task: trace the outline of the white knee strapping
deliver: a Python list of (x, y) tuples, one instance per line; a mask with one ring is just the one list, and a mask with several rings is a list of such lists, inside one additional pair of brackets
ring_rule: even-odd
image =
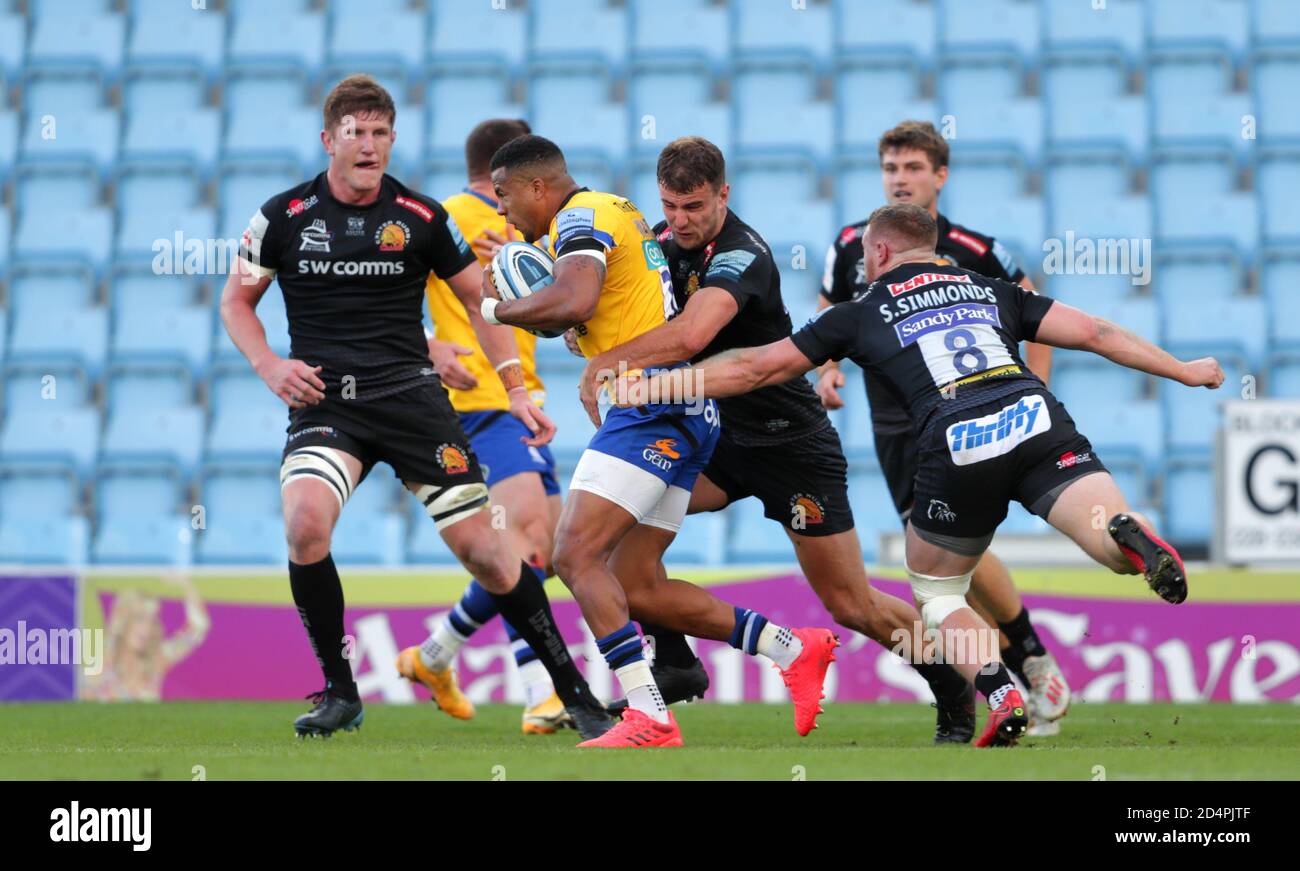
[(322, 480), (327, 484), (337, 500), (341, 509), (352, 493), (353, 485), (347, 473), (347, 467), (342, 453), (333, 448), (318, 446), (308, 446), (291, 451), (284, 459), (280, 472), (281, 489), (293, 481), (311, 478)]
[(959, 609), (968, 607), (965, 598), (970, 586), (973, 570), (963, 575), (947, 577), (925, 575), (914, 571), (908, 566), (907, 572), (915, 599), (921, 606), (921, 614), (926, 629), (937, 629), (946, 618)]
[(435, 522), (436, 527), (440, 530), (481, 510), (489, 504), (489, 491), (485, 482), (444, 487), (429, 485), (420, 486), (415, 492), (416, 497), (424, 504), (427, 512)]

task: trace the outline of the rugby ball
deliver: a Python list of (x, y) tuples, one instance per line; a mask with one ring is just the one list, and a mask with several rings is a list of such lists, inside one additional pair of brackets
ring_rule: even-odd
[[(491, 279), (502, 300), (520, 299), (531, 295), (554, 281), (552, 273), (554, 262), (546, 252), (529, 243), (521, 241), (510, 241), (500, 248), (491, 263)], [(561, 337), (562, 332), (523, 328), (537, 336), (545, 338)]]

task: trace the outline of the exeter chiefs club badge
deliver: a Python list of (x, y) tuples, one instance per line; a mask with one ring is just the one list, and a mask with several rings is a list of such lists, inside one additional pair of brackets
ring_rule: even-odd
[(441, 444), (437, 451), (437, 460), (442, 469), (449, 474), (457, 474), (466, 473), (469, 469), (469, 462), (465, 453), (458, 446), (449, 444)]
[(373, 239), (381, 251), (391, 252), (404, 250), (411, 237), (411, 231), (408, 225), (399, 220), (389, 220), (380, 224)]
[(699, 276), (695, 273), (691, 273), (688, 280), (686, 288), (686, 294), (688, 298), (699, 289)]
[(824, 507), (819, 499), (812, 495), (800, 493), (794, 495), (790, 501), (792, 521), (792, 528), (802, 528), (802, 526), (820, 524), (824, 521)]

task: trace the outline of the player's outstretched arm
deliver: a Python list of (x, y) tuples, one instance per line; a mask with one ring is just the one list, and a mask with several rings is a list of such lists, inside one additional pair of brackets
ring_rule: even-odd
[(607, 382), (628, 371), (687, 361), (704, 349), (740, 309), (734, 296), (717, 286), (701, 288), (690, 296), (684, 309), (670, 321), (590, 359), (580, 382), (580, 399), (594, 425), (600, 426), (598, 399), (599, 390)]
[(727, 351), (709, 358), (692, 367), (661, 373), (645, 378), (621, 376), (615, 391), (615, 403), (623, 407), (644, 405), (650, 402), (685, 402), (711, 398), (723, 398), (751, 392), (762, 387), (787, 381), (813, 369), (814, 365), (788, 337), (766, 345)]
[(523, 440), (532, 447), (546, 445), (554, 436), (556, 429), (553, 423), (532, 401), (526, 388), (518, 346), (512, 330), (508, 326), (487, 324), (480, 311), (481, 289), (485, 280), (484, 271), (475, 260), (448, 280), (448, 284), (457, 298), (465, 308), (469, 321), (482, 348), (501, 380), (509, 398), (511, 414), (526, 425), (533, 437)]
[[(839, 409), (845, 405), (838, 391), (846, 382), (845, 376), (841, 370), (838, 361), (828, 360), (817, 369), (818, 377), (814, 389), (821, 400), (823, 407), (829, 410)], [(817, 293), (817, 311), (819, 312), (833, 304), (823, 293)]]
[(1217, 361), (1209, 357), (1187, 362), (1181, 361), (1147, 340), (1120, 326), (1057, 301), (1049, 309), (1039, 325), (1035, 340), (1057, 347), (1090, 351), (1121, 365), (1194, 387), (1203, 386), (1213, 389), (1223, 384), (1224, 375)]
[(594, 315), (606, 274), (605, 263), (596, 257), (579, 252), (558, 258), (553, 269), (554, 280), (552, 284), (524, 298), (501, 301), (488, 276), (483, 277), (483, 298), (490, 308), (485, 307), (484, 316), (502, 323), (529, 328), (560, 332), (587, 321)]
[(223, 289), (220, 306), (222, 320), (234, 344), (247, 359), (272, 392), (292, 408), (300, 408), (320, 402), (324, 397), (325, 386), (318, 376), (322, 367), (312, 367), (300, 360), (280, 358), (270, 347), (266, 340), (264, 328), (254, 309), (272, 282), (271, 276), (255, 276), (242, 260), (237, 257)]

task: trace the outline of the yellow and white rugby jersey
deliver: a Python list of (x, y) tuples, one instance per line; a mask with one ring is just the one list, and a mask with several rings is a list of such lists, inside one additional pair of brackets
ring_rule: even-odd
[[(458, 359), (477, 378), (478, 384), (472, 391), (447, 388), (452, 407), (459, 413), (509, 409), (509, 401), (506, 392), (490, 361), (480, 346), (463, 305), (446, 282), (430, 272), (426, 288), (426, 297), (436, 339), (475, 349), (473, 354)], [(464, 238), (471, 243), (489, 230), (514, 237), (504, 217), (498, 214), (496, 202), (468, 188), (441, 203), (459, 228)], [(544, 385), (536, 373), (535, 352), (537, 336), (516, 327), (514, 331), (527, 387), (535, 403), (541, 405), (545, 398)], [(479, 257), (480, 267), (489, 268), (489, 261)]]
[(575, 328), (578, 346), (586, 358), (591, 358), (665, 323), (675, 311), (675, 300), (667, 261), (649, 225), (633, 202), (617, 195), (580, 188), (567, 198), (552, 221), (546, 243), (552, 256), (558, 260), (568, 256), (595, 256), (605, 263), (606, 276), (595, 312), (589, 320)]

